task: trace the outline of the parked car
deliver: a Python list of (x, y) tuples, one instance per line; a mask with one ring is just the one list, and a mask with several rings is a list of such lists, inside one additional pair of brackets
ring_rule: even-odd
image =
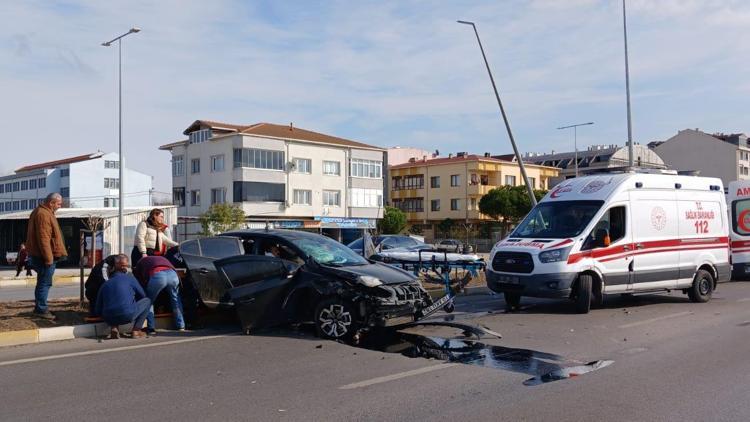
[(320, 337), (333, 339), (349, 339), (362, 329), (406, 324), (414, 321), (433, 309), (432, 300), (414, 274), (384, 264), (368, 261), (340, 243), (321, 235), (300, 231), (278, 230), (241, 230), (225, 233), (219, 236), (187, 241), (180, 245), (180, 253), (187, 266), (194, 285), (203, 303), (209, 307), (235, 306), (244, 331), (248, 333), (258, 328), (291, 323), (313, 322)]
[[(403, 235), (381, 235), (372, 237), (373, 244), (376, 248), (380, 247), (381, 250), (386, 250), (391, 249), (402, 248), (410, 250), (432, 249), (432, 245), (427, 244), (409, 236)], [(363, 244), (363, 238), (358, 238), (358, 239), (348, 244), (347, 246), (358, 254), (362, 256)]]
[(451, 239), (442, 240), (442, 241), (435, 245), (435, 249), (443, 251), (452, 252), (457, 252), (457, 253), (461, 252), (463, 248), (462, 244), (459, 240)]

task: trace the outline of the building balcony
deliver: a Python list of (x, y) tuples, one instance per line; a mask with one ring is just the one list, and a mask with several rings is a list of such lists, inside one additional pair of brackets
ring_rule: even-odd
[(467, 189), (467, 194), (470, 195), (475, 195), (482, 196), (489, 192), (491, 190), (497, 187), (498, 186), (490, 185), (484, 185), (478, 184), (472, 185), (470, 184)]

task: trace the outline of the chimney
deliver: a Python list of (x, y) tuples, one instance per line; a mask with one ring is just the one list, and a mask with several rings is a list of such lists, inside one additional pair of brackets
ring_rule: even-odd
[(490, 152), (485, 152), (484, 155), (484, 157), (488, 158), (492, 157), (491, 156)]
[(448, 158), (450, 158), (448, 159), (453, 158), (453, 153), (449, 153)]
[(293, 131), (293, 122), (290, 122), (289, 129), (291, 131)]
[(425, 162), (426, 162), (427, 158), (427, 157), (425, 154), (422, 158), (422, 161)]
[(409, 157), (409, 163), (414, 163), (416, 162), (416, 158), (415, 157), (411, 157), (410, 159)]

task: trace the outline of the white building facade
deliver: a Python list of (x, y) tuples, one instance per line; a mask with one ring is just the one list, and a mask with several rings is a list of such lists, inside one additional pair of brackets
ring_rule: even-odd
[[(172, 159), (173, 203), (178, 206), (178, 214), (185, 221), (197, 218), (216, 203), (232, 203), (241, 207), (248, 219), (250, 226), (264, 225), (263, 221), (269, 221), (274, 227), (319, 229), (342, 241), (361, 233), (348, 233), (341, 229), (360, 229), (374, 227), (376, 221), (383, 214), (384, 170), (387, 166), (385, 150), (374, 146), (292, 127), (265, 123), (243, 126), (207, 121), (196, 121), (184, 132), (188, 139), (165, 145), (159, 149), (171, 151)], [(176, 231), (179, 239), (191, 238), (200, 230), (198, 223), (186, 224)]]
[(699, 171), (700, 176), (721, 178), (726, 188), (731, 180), (750, 180), (750, 146), (748, 142), (748, 137), (744, 134), (709, 134), (696, 129), (686, 129), (680, 131), (674, 136), (662, 142), (653, 142), (649, 144), (655, 152), (660, 155), (670, 168), (680, 171)]
[[(49, 193), (58, 192), (63, 196), (64, 207), (81, 208), (119, 207), (119, 159), (117, 153), (103, 153), (99, 152), (21, 167), (13, 174), (0, 177), (0, 214), (34, 209)], [(152, 176), (129, 169), (125, 169), (125, 207), (141, 207), (150, 205), (150, 199), (153, 188)]]

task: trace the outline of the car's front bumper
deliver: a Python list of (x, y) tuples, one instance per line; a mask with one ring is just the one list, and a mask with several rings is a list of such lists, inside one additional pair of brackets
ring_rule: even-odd
[(570, 297), (573, 283), (577, 277), (577, 273), (563, 273), (533, 274), (527, 275), (507, 273), (500, 273), (487, 269), (486, 272), (486, 280), (488, 288), (495, 292), (500, 293), (508, 292), (513, 293), (518, 293), (525, 296), (544, 298), (566, 298)]

